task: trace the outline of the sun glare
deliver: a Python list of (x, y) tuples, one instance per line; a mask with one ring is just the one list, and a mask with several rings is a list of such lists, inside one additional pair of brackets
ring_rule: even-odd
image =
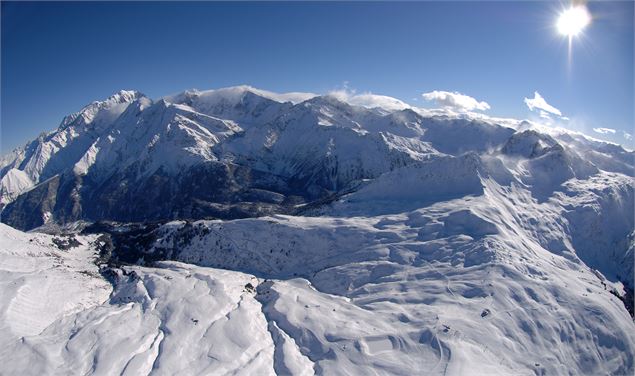
[(586, 7), (584, 6), (576, 6), (565, 10), (559, 17), (557, 24), (558, 31), (563, 35), (570, 37), (577, 35), (590, 23), (591, 17)]

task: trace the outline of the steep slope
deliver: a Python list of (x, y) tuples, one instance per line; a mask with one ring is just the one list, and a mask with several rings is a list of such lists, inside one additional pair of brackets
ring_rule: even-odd
[(67, 116), (63, 120), (57, 130), (41, 136), (23, 147), (15, 150), (0, 161), (0, 210), (13, 201), (22, 193), (54, 176), (67, 171), (85, 155), (95, 140), (107, 132), (112, 123), (123, 113), (130, 104), (144, 97), (141, 93), (133, 91), (121, 91), (103, 101), (96, 101), (86, 106), (80, 111)]
[[(348, 189), (362, 179), (371, 179), (399, 167), (419, 162), (441, 153), (458, 155), (466, 151), (482, 152), (502, 144), (514, 130), (510, 128), (474, 120), (424, 116), (402, 105), (388, 109), (347, 104), (335, 96), (318, 96), (306, 93), (277, 94), (245, 86), (207, 91), (188, 91), (153, 101), (137, 92), (123, 90), (102, 102), (94, 102), (64, 119), (58, 129), (3, 158), (0, 168), (0, 203), (3, 208), (2, 221), (18, 228), (29, 229), (49, 223), (67, 223), (78, 220), (108, 220), (131, 221), (218, 217), (223, 218), (250, 217), (274, 213), (292, 212), (298, 204), (325, 199)], [(363, 101), (351, 101), (355, 103), (373, 104), (373, 95), (366, 95)]]
[[(2, 211), (2, 220), (18, 228), (29, 229), (51, 222), (66, 223), (81, 219), (88, 220), (106, 219), (124, 221), (217, 217), (226, 218), (247, 217), (292, 210), (298, 203), (324, 198), (359, 179), (376, 177), (386, 171), (415, 162), (437, 152), (428, 143), (388, 132), (381, 126), (391, 114), (383, 111), (350, 106), (332, 97), (313, 97), (302, 94), (275, 95), (247, 87), (238, 87), (205, 92), (187, 92), (153, 102), (137, 93), (122, 92), (103, 102), (96, 102), (64, 120), (58, 130), (38, 142), (34, 154), (17, 153), (13, 160), (6, 159), (3, 169), (3, 202), (9, 205)], [(392, 122), (388, 129), (410, 129), (404, 118), (403, 124)], [(301, 103), (279, 102), (290, 98), (311, 98)]]
[(132, 91), (121, 91), (103, 101), (97, 101), (88, 105), (78, 112), (67, 116), (63, 120), (57, 130), (39, 138), (22, 149), (15, 152), (17, 155), (15, 159), (3, 161), (2, 170), (3, 177), (6, 172), (7, 167), (18, 169), (25, 172), (32, 182), (43, 181), (63, 171), (78, 161), (96, 138), (103, 134), (126, 109), (132, 103), (144, 97), (141, 93)]

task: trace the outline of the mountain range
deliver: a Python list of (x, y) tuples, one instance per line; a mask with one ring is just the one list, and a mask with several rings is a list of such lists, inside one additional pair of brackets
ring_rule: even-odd
[(65, 117), (59, 126), (0, 159), (1, 261), (3, 296), (0, 300), (1, 363), (10, 374), (32, 364), (33, 373), (92, 373), (411, 374), (426, 369), (432, 374), (562, 374), (631, 374), (635, 368), (635, 325), (632, 318), (635, 250), (634, 191), (635, 152), (565, 129), (548, 127), (528, 121), (413, 107), (396, 99), (368, 94), (355, 98), (305, 93), (278, 94), (246, 86), (204, 91), (192, 90), (154, 100), (136, 91), (121, 91)]

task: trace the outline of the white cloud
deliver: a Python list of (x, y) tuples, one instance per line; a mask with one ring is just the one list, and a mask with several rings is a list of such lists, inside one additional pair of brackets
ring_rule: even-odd
[(593, 128), (593, 131), (597, 133), (604, 134), (615, 134), (616, 132), (616, 130), (615, 129), (607, 128), (599, 127), (601, 128)]
[[(186, 91), (186, 93), (192, 94), (203, 98), (207, 101), (214, 100), (214, 98), (226, 98), (237, 102), (247, 91), (269, 99), (282, 103), (286, 102), (299, 103), (317, 96), (317, 94), (300, 92), (279, 93), (258, 89), (248, 85), (238, 85), (240, 86), (235, 86), (216, 89), (211, 90), (201, 91), (195, 89)], [(167, 100), (171, 102), (178, 99), (179, 94), (163, 97)]]
[(536, 91), (533, 99), (528, 98), (524, 98), (525, 103), (531, 111), (536, 111), (534, 110), (540, 111), (540, 116), (543, 117), (543, 112), (545, 112), (556, 115), (561, 117), (562, 115), (560, 110), (547, 103), (545, 99)]
[(543, 110), (540, 110), (539, 112), (539, 116), (544, 119), (548, 119), (551, 120), (551, 117), (549, 113)]
[(392, 97), (374, 94), (370, 93), (356, 94), (356, 92), (345, 87), (345, 89), (332, 91), (327, 94), (332, 96), (343, 102), (353, 105), (361, 106), (369, 108), (374, 108), (378, 107), (390, 111), (402, 110), (410, 107), (408, 104), (398, 99)]
[(460, 112), (465, 112), (475, 110), (484, 111), (490, 109), (490, 105), (486, 102), (478, 100), (472, 97), (456, 92), (438, 91), (434, 91), (422, 94), (423, 99), (427, 101), (434, 101), (436, 104), (445, 108)]
[(623, 131), (623, 137), (627, 140), (631, 140), (633, 139), (633, 135), (630, 133)]

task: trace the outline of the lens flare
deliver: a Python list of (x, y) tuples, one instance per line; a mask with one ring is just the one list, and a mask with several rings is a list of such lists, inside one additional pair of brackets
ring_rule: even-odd
[(591, 17), (586, 7), (584, 6), (576, 6), (565, 10), (559, 17), (557, 24), (557, 28), (560, 34), (570, 37), (577, 35), (591, 22)]

